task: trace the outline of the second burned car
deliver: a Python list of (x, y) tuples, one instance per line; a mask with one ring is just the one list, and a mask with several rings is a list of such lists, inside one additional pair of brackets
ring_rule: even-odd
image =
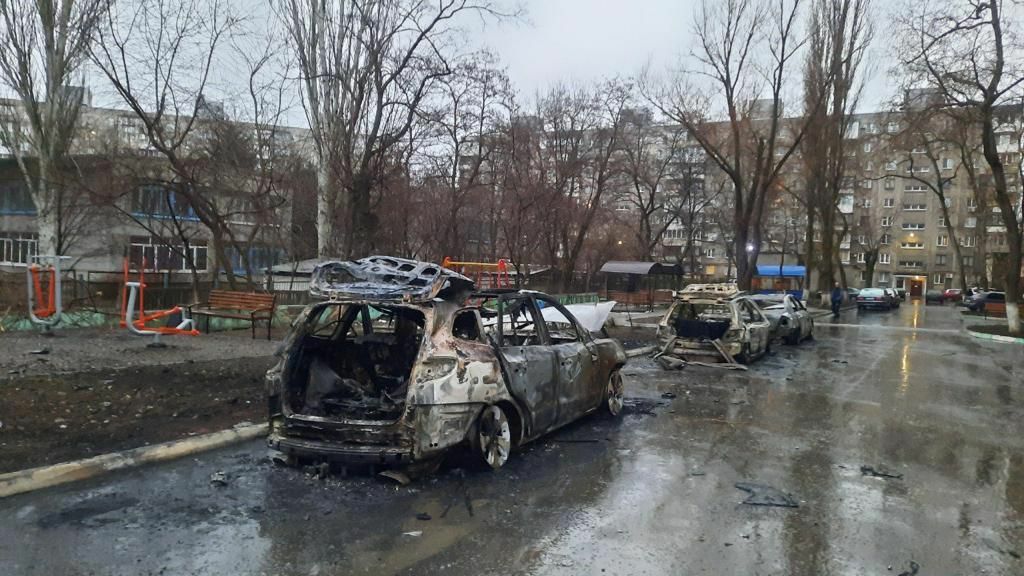
[(741, 363), (747, 363), (763, 355), (769, 350), (772, 333), (772, 324), (753, 300), (747, 295), (730, 295), (720, 290), (684, 290), (677, 294), (658, 327), (660, 357), (674, 358), (683, 361), (720, 362), (734, 359)]
[(323, 263), (315, 270), (310, 291), (324, 300), (307, 307), (295, 322), (267, 379), (270, 428), (269, 445), (289, 458), (396, 466), (417, 462), (434, 462), (450, 448), (467, 444), (492, 469), (503, 466), (513, 448), (600, 408), (617, 416), (623, 407), (623, 387), (620, 370), (627, 360), (622, 346), (614, 339), (597, 337), (556, 300), (542, 293), (526, 291), (475, 292), (472, 280), (434, 264), (376, 255), (356, 261)]

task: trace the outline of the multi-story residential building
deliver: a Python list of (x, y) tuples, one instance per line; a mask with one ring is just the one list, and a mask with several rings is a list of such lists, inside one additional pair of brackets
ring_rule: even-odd
[[(190, 271), (189, 259), (200, 272), (214, 268), (210, 232), (181, 193), (160, 154), (151, 145), (141, 121), (130, 111), (92, 106), (87, 93), (83, 99), (79, 127), (70, 148), (68, 177), (62, 183), (65, 204), (62, 219), (65, 250), (77, 272), (118, 271), (125, 255), (137, 265), (145, 261), (147, 269), (169, 273)], [(314, 208), (292, 209), (313, 202), (302, 178), (274, 183), (274, 201), (264, 203), (253, 190), (252, 182), (224, 183), (224, 187), (211, 186), (203, 194), (210, 194), (236, 237), (225, 250), (231, 269), (241, 273), (245, 259), (254, 272), (262, 271), (283, 258), (283, 251), (293, 252), (294, 230), (311, 230), (311, 221), (304, 224), (300, 219), (311, 216)], [(36, 209), (14, 151), (0, 138), (0, 271), (24, 267), (38, 251)], [(280, 126), (270, 127), (224, 120), (222, 107), (210, 102), (200, 108), (209, 116), (204, 121), (227, 123), (242, 136), (238, 141), (253, 147), (252, 154), (263, 159), (287, 153), (301, 159), (311, 158), (308, 130)], [(6, 134), (18, 129), (21, 106), (15, 101), (0, 99), (0, 122), (6, 123)], [(196, 149), (209, 144), (210, 131), (200, 126), (193, 136)], [(30, 168), (34, 161), (24, 145), (20, 154)]]

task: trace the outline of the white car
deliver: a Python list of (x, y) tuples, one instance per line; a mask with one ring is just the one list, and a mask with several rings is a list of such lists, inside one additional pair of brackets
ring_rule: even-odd
[(814, 321), (811, 315), (802, 302), (791, 294), (759, 294), (751, 297), (759, 306), (772, 325), (774, 335), (782, 339), (788, 344), (797, 344), (803, 340), (813, 338)]

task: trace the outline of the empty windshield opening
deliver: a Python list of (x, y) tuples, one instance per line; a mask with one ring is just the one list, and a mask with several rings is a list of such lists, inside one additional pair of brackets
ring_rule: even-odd
[(293, 354), (287, 388), (287, 400), (293, 413), (312, 416), (369, 420), (396, 420), (404, 409), (410, 376), (423, 341), (426, 319), (422, 311), (416, 308), (400, 306), (354, 304), (330, 304), (313, 311), (306, 332)]

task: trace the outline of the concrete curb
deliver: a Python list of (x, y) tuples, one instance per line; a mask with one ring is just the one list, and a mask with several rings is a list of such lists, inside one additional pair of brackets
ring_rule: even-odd
[(653, 345), (648, 346), (626, 350), (626, 354), (627, 358), (631, 358), (648, 354), (657, 350), (658, 346)]
[(68, 462), (8, 473), (0, 474), (0, 498), (94, 477), (117, 470), (174, 459), (227, 446), (267, 435), (268, 424), (242, 424), (226, 430), (169, 442)]
[(973, 331), (965, 328), (966, 332), (973, 337), (980, 339), (1007, 343), (1020, 344), (1024, 344), (1024, 338), (989, 334)]

